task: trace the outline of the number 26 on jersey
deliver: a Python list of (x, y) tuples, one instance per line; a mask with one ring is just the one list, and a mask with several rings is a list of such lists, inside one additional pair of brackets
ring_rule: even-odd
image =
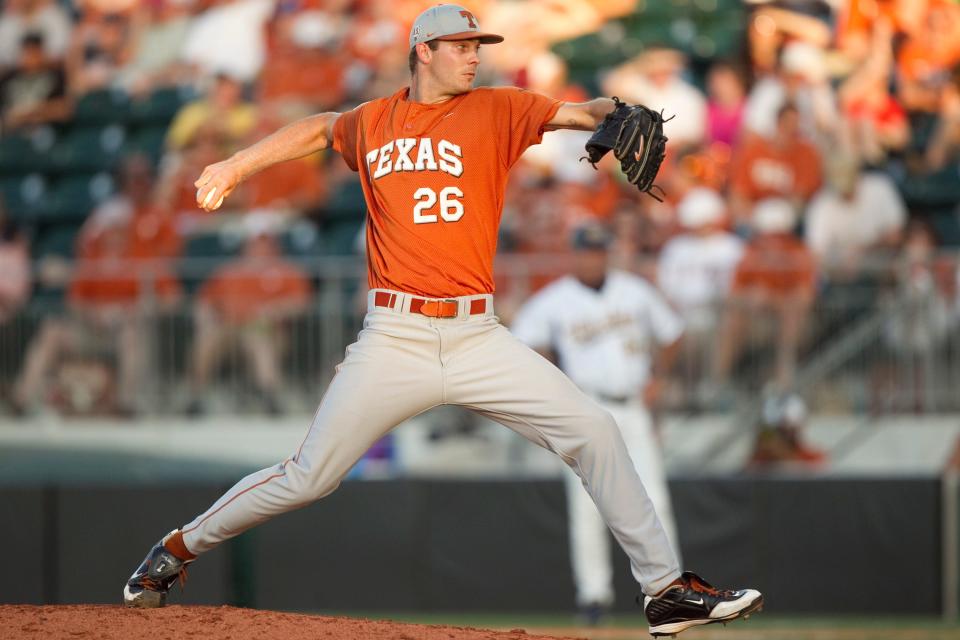
[[(463, 203), (456, 198), (463, 198), (463, 192), (457, 186), (449, 186), (440, 190), (439, 194), (431, 188), (423, 187), (417, 189), (413, 196), (416, 203), (413, 209), (414, 224), (438, 223), (438, 214), (446, 222), (457, 222), (464, 214)], [(439, 200), (439, 207), (435, 207)]]

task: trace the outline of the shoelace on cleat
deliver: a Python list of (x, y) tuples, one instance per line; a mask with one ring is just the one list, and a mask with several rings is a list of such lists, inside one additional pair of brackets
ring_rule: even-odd
[(184, 565), (180, 570), (177, 577), (181, 591), (185, 590), (183, 589), (188, 577), (186, 565), (185, 563)]
[(703, 593), (717, 597), (724, 597), (732, 595), (733, 591), (718, 589), (696, 577), (691, 577), (687, 582), (689, 588), (696, 592)]
[[(162, 591), (169, 588), (164, 586), (161, 582), (154, 579), (145, 574), (139, 578), (140, 585), (144, 588), (153, 591)], [(182, 591), (186, 582), (188, 577), (187, 572), (186, 565), (184, 565), (177, 574), (177, 581)]]

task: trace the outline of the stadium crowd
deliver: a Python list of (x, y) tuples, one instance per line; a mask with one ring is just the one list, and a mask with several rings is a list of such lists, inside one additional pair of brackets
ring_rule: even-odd
[[(910, 309), (892, 316), (884, 327), (884, 348), (908, 360), (930, 357), (958, 327), (957, 265), (940, 250), (960, 244), (956, 205), (960, 198), (960, 4), (947, 0), (731, 1), (479, 0), (465, 3), (489, 31), (505, 34), (507, 45), (485, 49), (479, 84), (513, 84), (571, 102), (609, 94), (677, 116), (664, 127), (671, 141), (661, 179), (663, 202), (635, 192), (607, 157), (598, 171), (579, 161), (588, 134), (556, 133), (530, 149), (513, 172), (504, 212), (500, 252), (528, 257), (565, 254), (577, 225), (599, 219), (616, 231), (614, 261), (655, 281), (688, 324), (674, 405), (721, 405), (745, 371), (778, 394), (795, 386), (799, 359), (886, 299)], [(9, 411), (27, 414), (76, 378), (95, 386), (102, 369), (66, 366), (65, 353), (115, 353), (116, 391), (91, 391), (116, 412), (135, 414), (148, 360), (142, 336), (151, 315), (187, 308), (193, 315), (192, 351), (186, 365), (195, 395), (184, 410), (202, 413), (201, 397), (231, 341), (243, 352), (268, 412), (282, 411), (277, 401), (288, 321), (310, 309), (319, 274), (311, 272), (309, 258), (362, 252), (363, 200), (355, 176), (331, 153), (294, 161), (253, 176), (214, 217), (196, 209), (193, 182), (203, 167), (305, 114), (348, 109), (408, 82), (408, 26), (428, 2), (400, 0), (5, 0), (0, 18), (0, 296), (0, 332), (21, 314), (35, 319), (21, 345), (3, 341), (3, 365), (15, 369), (0, 389)], [(498, 311), (505, 320), (531, 292), (559, 273), (551, 268), (498, 275)], [(897, 382), (894, 371), (878, 366), (871, 376), (876, 399)], [(770, 364), (750, 373), (750, 355), (766, 350)], [(201, 258), (217, 258), (215, 266), (192, 271), (183, 266)]]

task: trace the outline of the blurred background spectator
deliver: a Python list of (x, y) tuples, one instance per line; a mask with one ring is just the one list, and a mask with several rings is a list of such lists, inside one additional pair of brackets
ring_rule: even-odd
[(0, 275), (0, 326), (12, 319), (29, 297), (31, 285), (31, 267), (28, 241), (25, 235), (7, 215), (2, 201), (0, 201)]
[(102, 202), (92, 210), (78, 235), (78, 251), (81, 256), (94, 250), (101, 234), (110, 229), (124, 227), (129, 230), (129, 254), (138, 259), (171, 259), (177, 256), (181, 248), (182, 239), (173, 226), (172, 221), (166, 210), (156, 205), (154, 193), (154, 167), (145, 155), (131, 155), (124, 159), (118, 170), (117, 181), (120, 187), (119, 192)]
[(745, 81), (740, 71), (733, 65), (728, 62), (721, 60), (712, 64), (706, 77), (707, 102), (706, 143), (711, 144), (722, 144), (729, 148), (735, 146), (740, 134), (746, 97)]
[(798, 110), (801, 130), (806, 137), (828, 147), (833, 144), (831, 137), (838, 122), (839, 113), (835, 94), (830, 84), (823, 50), (807, 42), (794, 41), (785, 45), (781, 51), (777, 67), (772, 73), (760, 77), (750, 91), (743, 118), (744, 126), (748, 132), (769, 138), (775, 135), (777, 127), (777, 118), (783, 105), (789, 102), (795, 104)]
[(719, 319), (729, 294), (734, 273), (744, 253), (744, 243), (739, 237), (727, 231), (728, 219), (725, 202), (719, 194), (707, 188), (695, 188), (686, 194), (678, 206), (678, 219), (683, 231), (669, 240), (660, 253), (657, 274), (657, 283), (669, 302), (677, 309), (686, 326), (680, 362), (682, 379), (691, 392), (709, 371), (709, 359), (715, 345)]
[(863, 171), (857, 158), (840, 153), (830, 159), (827, 184), (810, 203), (806, 216), (805, 234), (807, 243), (819, 261), (821, 269), (831, 277), (842, 281), (856, 279), (862, 274), (865, 262), (888, 257), (899, 244), (907, 213), (904, 203), (891, 179), (882, 173)]
[(921, 221), (911, 221), (903, 231), (900, 252), (894, 263), (891, 281), (885, 295), (890, 311), (883, 327), (883, 345), (893, 357), (877, 361), (872, 372), (872, 410), (877, 413), (904, 412), (935, 412), (938, 403), (928, 391), (933, 379), (946, 374), (937, 363), (936, 353), (945, 347), (950, 332), (958, 327), (956, 267), (952, 262), (937, 254), (938, 240), (929, 225)]
[(131, 43), (128, 56), (115, 74), (114, 85), (136, 97), (145, 96), (155, 89), (188, 83), (191, 77), (189, 66), (180, 59), (180, 53), (191, 25), (193, 0), (153, 0), (137, 4), (131, 20), (129, 39)]
[(128, 16), (115, 13), (102, 14), (94, 10), (83, 14), (81, 21), (73, 32), (66, 56), (66, 65), (70, 92), (76, 96), (110, 86), (114, 81), (120, 69), (128, 60), (131, 45), (129, 20)]
[(204, 10), (195, 17), (191, 23), (182, 50), (182, 60), (192, 65), (201, 76), (220, 74), (227, 75), (242, 83), (255, 81), (263, 65), (266, 55), (266, 41), (264, 27), (275, 9), (275, 3), (270, 0), (210, 0), (204, 3)]
[(801, 397), (793, 393), (779, 394), (773, 393), (766, 396), (763, 402), (759, 428), (748, 466), (754, 469), (766, 469), (791, 465), (819, 465), (826, 460), (825, 452), (805, 444), (803, 438), (803, 430), (806, 425), (808, 414), (807, 406)]
[(790, 102), (782, 105), (778, 111), (776, 129), (772, 136), (757, 135), (748, 137), (737, 151), (731, 168), (730, 183), (731, 204), (735, 220), (742, 222), (748, 221), (750, 212), (758, 201), (769, 198), (787, 199), (799, 212), (819, 187), (822, 177), (821, 162), (818, 150), (800, 134), (798, 109)]
[(241, 256), (218, 269), (199, 290), (195, 319), (196, 333), (191, 355), (191, 392), (193, 396), (187, 409), (189, 415), (201, 415), (205, 410), (204, 397), (218, 366), (226, 354), (224, 349), (232, 343), (237, 344), (253, 376), (255, 391), (268, 414), (278, 415), (284, 411), (279, 394), (281, 390), (281, 357), (287, 347), (286, 322), (303, 313), (309, 304), (310, 286), (307, 276), (297, 267), (283, 258), (276, 239), (266, 232), (255, 229), (246, 243)]
[(207, 95), (185, 105), (175, 115), (167, 135), (167, 145), (169, 150), (180, 151), (192, 143), (195, 136), (203, 129), (217, 130), (222, 136), (225, 144), (231, 149), (244, 141), (253, 130), (257, 120), (257, 106), (244, 98), (244, 88), (240, 79), (225, 72), (219, 72), (215, 76)]
[(67, 98), (65, 73), (60, 63), (47, 58), (44, 47), (44, 37), (38, 33), (28, 33), (21, 38), (18, 61), (0, 80), (0, 115), (3, 133), (23, 127), (63, 120), (69, 116), (70, 104)]
[(950, 82), (946, 84), (939, 97), (937, 124), (930, 138), (929, 145), (926, 150), (926, 167), (934, 172), (945, 168), (951, 161), (956, 165), (956, 152), (960, 144), (960, 65), (951, 72)]
[(669, 138), (668, 145), (678, 147), (700, 144), (704, 139), (707, 120), (707, 100), (701, 91), (683, 78), (686, 62), (682, 52), (667, 48), (650, 48), (634, 59), (612, 70), (605, 80), (603, 87), (606, 95), (615, 95), (627, 102), (644, 104), (655, 110), (663, 110), (665, 118), (675, 117), (664, 125), (664, 132)]
[(805, 244), (792, 233), (797, 223), (794, 206), (784, 199), (767, 199), (756, 204), (751, 215), (752, 228), (755, 234), (748, 243), (734, 273), (731, 297), (716, 339), (714, 369), (714, 382), (721, 387), (726, 384), (747, 340), (772, 342), (775, 354), (773, 371), (760, 373), (762, 379), (769, 381), (771, 387), (782, 392), (790, 390), (793, 383), (801, 340), (815, 294), (815, 274), (814, 257)]
[(73, 27), (68, 13), (60, 3), (55, 0), (9, 0), (3, 3), (3, 8), (0, 14), (0, 72), (15, 66), (20, 58), (23, 39), (30, 34), (38, 35), (42, 44), (45, 60), (62, 60), (66, 53)]
[[(322, 156), (318, 156), (302, 158), (271, 167), (251, 177), (231, 196), (232, 206), (255, 210), (268, 210), (283, 214), (300, 215), (313, 211), (324, 201), (327, 185), (322, 178), (323, 171), (320, 166), (320, 160)], [(262, 111), (255, 126), (247, 137), (247, 143), (251, 144), (288, 123)]]
[(840, 104), (845, 121), (846, 135), (853, 153), (869, 165), (881, 165), (888, 155), (903, 150), (909, 142), (910, 127), (906, 112), (889, 90), (890, 78), (893, 72), (893, 33), (889, 23), (883, 19), (875, 24), (871, 48), (867, 57), (843, 82), (839, 89)]
[(90, 219), (96, 227), (80, 233), (82, 241), (77, 251), (79, 259), (70, 277), (68, 292), (68, 315), (48, 315), (27, 350), (23, 369), (14, 391), (15, 406), (21, 411), (32, 412), (45, 400), (67, 413), (128, 414), (140, 411), (139, 394), (148, 363), (150, 340), (148, 326), (152, 310), (170, 306), (179, 300), (180, 287), (166, 263), (155, 252), (154, 224), (138, 219), (102, 214), (99, 219)]

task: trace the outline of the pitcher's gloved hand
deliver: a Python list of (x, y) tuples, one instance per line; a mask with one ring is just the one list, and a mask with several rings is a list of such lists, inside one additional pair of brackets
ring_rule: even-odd
[(665, 121), (661, 114), (642, 105), (629, 105), (614, 97), (615, 107), (604, 119), (585, 146), (588, 161), (595, 166), (598, 161), (612, 149), (628, 181), (656, 199), (662, 199), (651, 191), (655, 187), (654, 182), (665, 155), (665, 146), (668, 139), (663, 133), (663, 125)]

